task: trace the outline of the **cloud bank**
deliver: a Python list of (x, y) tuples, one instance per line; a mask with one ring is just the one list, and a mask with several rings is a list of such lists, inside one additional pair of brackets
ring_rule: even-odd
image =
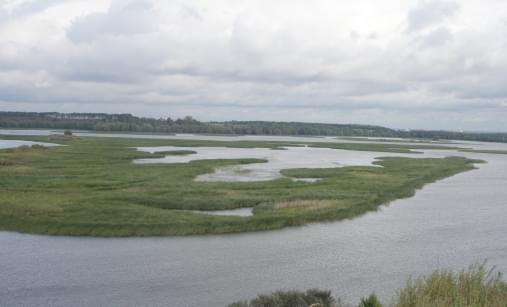
[(279, 120), (377, 124), (398, 128), (455, 129), (507, 131), (507, 2), (499, 0), (438, 0), (390, 1), (358, 0), (352, 3), (327, 0), (308, 1), (224, 0), (152, 1), (146, 0), (0, 0), (0, 110), (82, 112), (125, 112), (156, 117), (192, 115), (202, 120)]

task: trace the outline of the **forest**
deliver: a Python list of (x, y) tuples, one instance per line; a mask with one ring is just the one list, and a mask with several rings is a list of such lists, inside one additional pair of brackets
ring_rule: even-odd
[(177, 133), (225, 134), (230, 135), (283, 135), (306, 136), (336, 136), (421, 138), (437, 140), (442, 139), (499, 142), (507, 142), (507, 133), (486, 133), (433, 130), (409, 130), (393, 129), (380, 126), (353, 124), (338, 124), (264, 121), (245, 121), (201, 122), (190, 116), (182, 118), (155, 118), (139, 117), (129, 114), (82, 113), (32, 112), (0, 112), (0, 128), (17, 129), (61, 129), (103, 131), (112, 132)]

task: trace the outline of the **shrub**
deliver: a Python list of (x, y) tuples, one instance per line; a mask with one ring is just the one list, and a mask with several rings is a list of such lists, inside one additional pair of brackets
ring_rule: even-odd
[(382, 305), (375, 294), (373, 293), (367, 298), (362, 298), (360, 304), (359, 303), (358, 307), (382, 307)]
[(278, 291), (268, 295), (260, 295), (256, 298), (250, 301), (251, 302), (244, 301), (231, 304), (229, 307), (306, 307), (310, 306), (319, 307), (337, 307), (335, 299), (331, 295), (331, 291), (314, 289), (311, 289), (304, 292), (294, 290), (288, 291)]

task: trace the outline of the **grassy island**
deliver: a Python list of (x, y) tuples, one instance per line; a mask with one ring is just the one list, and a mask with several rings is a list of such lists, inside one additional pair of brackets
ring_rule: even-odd
[[(69, 137), (52, 141), (65, 146), (47, 148), (39, 146), (0, 150), (0, 229), (40, 234), (92, 236), (147, 236), (213, 234), (277, 229), (314, 222), (333, 221), (357, 216), (396, 199), (412, 196), (416, 190), (428, 183), (474, 168), (473, 163), (480, 162), (456, 156), (443, 159), (384, 158), (377, 162), (381, 167), (353, 167), (318, 169), (292, 169), (283, 171), (284, 175), (299, 178), (323, 178), (317, 182), (298, 182), (285, 178), (262, 182), (199, 182), (192, 180), (198, 175), (212, 172), (216, 167), (249, 163), (258, 163), (264, 161), (253, 159), (219, 160), (204, 160), (181, 164), (133, 164), (134, 159), (160, 157), (167, 154), (192, 154), (192, 146), (260, 147), (276, 149), (290, 144), (285, 143), (237, 141), (233, 142), (142, 139)], [(388, 152), (403, 152), (434, 147), (427, 145), (371, 144), (330, 144), (316, 143), (309, 146)], [(196, 213), (191, 210), (218, 210), (253, 207), (255, 212), (252, 217), (216, 216)], [(139, 146), (189, 146), (189, 152), (151, 154), (134, 150)], [(48, 137), (22, 137), (26, 140), (49, 142)]]

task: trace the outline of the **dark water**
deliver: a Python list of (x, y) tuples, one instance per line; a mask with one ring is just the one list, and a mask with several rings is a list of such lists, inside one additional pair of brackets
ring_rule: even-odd
[(427, 186), (410, 199), (399, 200), (377, 212), (373, 212), (352, 220), (267, 232), (234, 235), (189, 237), (104, 239), (39, 236), (0, 231), (0, 306), (222, 306), (234, 301), (253, 297), (259, 293), (292, 288), (305, 289), (315, 287), (329, 289), (349, 302), (357, 302), (360, 297), (375, 291), (383, 300), (389, 300), (396, 289), (402, 286), (410, 275), (426, 274), (437, 268), (461, 269), (474, 262), (486, 259), (507, 274), (507, 155), (466, 154), (471, 157), (488, 160), (488, 164), (480, 165), (480, 169), (460, 174)]

